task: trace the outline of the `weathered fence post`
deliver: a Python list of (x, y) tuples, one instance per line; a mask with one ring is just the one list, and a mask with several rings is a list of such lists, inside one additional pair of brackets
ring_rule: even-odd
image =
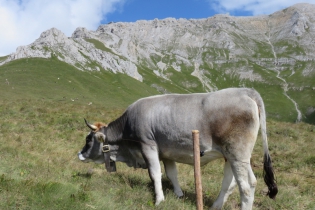
[(203, 208), (203, 204), (202, 187), (201, 180), (200, 161), (200, 156), (199, 137), (199, 132), (198, 130), (194, 130), (192, 131), (194, 150), (194, 172), (195, 182), (196, 200), (197, 210), (202, 210)]

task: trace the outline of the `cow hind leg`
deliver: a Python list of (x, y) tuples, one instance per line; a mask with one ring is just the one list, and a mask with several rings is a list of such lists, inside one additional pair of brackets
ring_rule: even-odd
[(172, 183), (173, 184), (174, 192), (178, 197), (182, 197), (183, 195), (183, 193), (178, 182), (177, 175), (177, 170), (175, 161), (163, 159), (162, 161), (163, 161), (164, 166), (166, 174), (169, 179)]
[(231, 167), (237, 183), (239, 187), (240, 194), (241, 200), (241, 209), (244, 210), (252, 209), (254, 198), (255, 189), (257, 182), (256, 178), (254, 174), (250, 165), (250, 160), (242, 162), (243, 161), (235, 161), (231, 162)]
[(156, 199), (155, 201), (155, 205), (157, 205), (164, 200), (164, 194), (163, 194), (161, 178), (162, 178), (161, 169), (157, 148), (157, 146), (143, 145), (142, 146), (142, 152), (143, 156), (146, 161), (148, 167), (149, 175), (154, 184), (155, 194)]
[(236, 185), (236, 183), (231, 166), (229, 161), (227, 161), (225, 162), (224, 171), (224, 178), (223, 178), (221, 190), (219, 195), (215, 202), (213, 204), (211, 208), (211, 209), (215, 210), (217, 209), (221, 209), (231, 193), (232, 193)]

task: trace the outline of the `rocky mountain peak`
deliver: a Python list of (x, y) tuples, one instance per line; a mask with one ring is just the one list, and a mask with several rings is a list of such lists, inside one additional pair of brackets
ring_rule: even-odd
[(67, 38), (65, 34), (61, 31), (55, 28), (52, 28), (46, 31), (42, 32), (38, 40), (42, 40), (47, 42), (51, 42), (52, 40), (61, 41)]
[[(53, 28), (42, 33), (35, 42), (27, 46), (19, 47), (16, 52), (10, 55), (3, 63), (16, 59), (26, 57), (42, 57), (47, 58), (55, 54), (61, 60), (73, 65), (82, 70), (99, 70), (103, 69), (108, 71), (125, 73), (139, 80), (143, 79), (139, 72), (139, 68), (149, 68), (159, 77), (169, 80), (169, 76), (165, 73), (169, 68), (179, 72), (183, 69), (190, 69), (198, 79), (205, 78), (206, 68), (221, 68), (226, 64), (236, 64), (225, 71), (233, 72), (241, 78), (250, 78), (254, 80), (262, 80), (260, 76), (254, 73), (248, 63), (253, 63), (270, 68), (269, 61), (279, 60), (291, 63), (296, 60), (315, 59), (313, 36), (315, 32), (315, 6), (308, 4), (296, 4), (296, 5), (269, 15), (250, 17), (234, 17), (227, 14), (221, 14), (202, 19), (178, 19), (172, 18), (148, 20), (141, 20), (131, 23), (119, 22), (100, 25), (96, 31), (90, 31), (85, 28), (80, 27), (75, 30), (71, 37), (67, 37), (60, 30)], [(287, 51), (288, 45), (299, 46), (301, 53)], [(213, 82), (203, 80), (207, 91), (214, 89)], [(241, 68), (237, 67), (238, 63), (246, 61), (246, 65)]]
[(87, 39), (91, 38), (91, 32), (86, 29), (87, 28), (82, 27), (78, 27), (73, 33), (71, 37), (75, 39), (78, 38), (89, 38)]

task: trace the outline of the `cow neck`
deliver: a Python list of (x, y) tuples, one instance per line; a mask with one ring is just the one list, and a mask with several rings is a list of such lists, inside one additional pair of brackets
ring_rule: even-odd
[(108, 142), (110, 143), (114, 143), (122, 139), (124, 129), (127, 118), (127, 116), (125, 112), (124, 114), (115, 120), (108, 124), (107, 128), (106, 129), (106, 137)]

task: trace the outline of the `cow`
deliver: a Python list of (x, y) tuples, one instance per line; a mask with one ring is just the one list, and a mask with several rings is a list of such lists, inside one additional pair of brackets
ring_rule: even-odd
[(160, 160), (164, 165), (166, 174), (173, 186), (176, 195), (181, 198), (183, 194), (178, 182), (176, 162), (194, 165), (193, 152), (192, 130), (199, 130), (200, 146), (200, 165), (205, 165), (214, 159), (225, 158), (224, 175), (221, 190), (218, 197), (212, 205), (212, 209), (221, 209), (237, 184), (239, 188), (241, 204), (241, 209), (252, 209), (255, 189), (257, 182), (250, 163), (251, 156), (260, 127), (263, 144), (263, 170), (264, 180), (268, 188), (268, 196), (274, 200), (278, 191), (268, 147), (266, 128), (266, 117), (264, 104), (260, 95), (256, 90), (248, 88), (229, 88), (207, 93), (181, 94), (169, 94), (153, 96), (140, 99), (130, 105), (120, 117), (106, 125), (99, 124), (95, 125), (85, 121), (91, 131), (86, 138), (86, 144), (78, 154), (79, 159), (84, 162), (106, 163), (108, 172), (115, 170), (114, 160), (124, 162), (129, 166), (137, 168), (148, 168), (149, 175), (154, 184), (155, 194), (155, 206), (164, 200), (161, 181), (161, 171)]

